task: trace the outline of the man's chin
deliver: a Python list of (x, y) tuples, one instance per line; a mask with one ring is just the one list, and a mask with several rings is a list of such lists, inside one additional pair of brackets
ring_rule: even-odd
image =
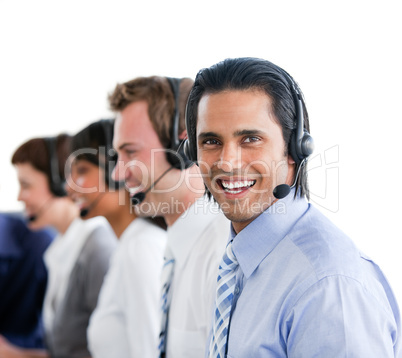
[(263, 202), (253, 201), (249, 198), (245, 198), (241, 200), (222, 200), (222, 197), (217, 197), (215, 198), (219, 205), (221, 210), (225, 215), (228, 219), (234, 222), (246, 222), (251, 221), (257, 217), (269, 207), (273, 202)]

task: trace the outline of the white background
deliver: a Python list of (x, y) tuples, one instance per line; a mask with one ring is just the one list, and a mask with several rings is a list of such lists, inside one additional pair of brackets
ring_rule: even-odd
[(163, 75), (194, 78), (198, 70), (229, 57), (247, 56), (262, 57), (279, 65), (292, 74), (303, 90), (310, 115), (311, 129), (317, 148), (310, 164), (312, 201), (353, 239), (357, 245), (380, 265), (391, 283), (399, 301), (402, 302), (402, 264), (400, 249), (402, 217), (400, 207), (402, 196), (400, 184), (402, 84), (401, 18), (400, 1), (255, 1), (251, 0), (155, 1), (102, 0), (36, 1), (0, 0), (0, 169), (0, 211), (23, 209), (16, 199), (18, 189), (15, 172), (10, 163), (12, 152), (24, 141), (35, 136), (53, 135), (63, 132), (74, 133), (95, 120), (111, 115), (107, 106), (107, 95), (117, 83), (142, 75)]

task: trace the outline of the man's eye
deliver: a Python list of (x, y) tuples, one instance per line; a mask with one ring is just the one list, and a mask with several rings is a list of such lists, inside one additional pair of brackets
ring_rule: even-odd
[(130, 157), (131, 156), (132, 156), (137, 152), (134, 150), (128, 150), (126, 149), (125, 151), (126, 155)]
[(207, 145), (215, 145), (219, 144), (219, 141), (215, 139), (207, 139), (206, 141), (205, 139), (203, 143)]
[(244, 143), (248, 143), (255, 142), (261, 140), (257, 137), (248, 137), (242, 142)]

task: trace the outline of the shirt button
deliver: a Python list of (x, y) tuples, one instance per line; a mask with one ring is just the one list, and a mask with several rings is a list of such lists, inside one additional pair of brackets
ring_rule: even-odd
[(234, 293), (236, 295), (238, 295), (240, 291), (240, 288), (237, 286), (235, 286)]

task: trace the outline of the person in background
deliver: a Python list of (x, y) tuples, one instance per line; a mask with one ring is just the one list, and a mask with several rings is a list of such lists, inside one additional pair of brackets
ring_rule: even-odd
[(66, 190), (68, 195), (75, 203), (78, 206), (81, 219), (88, 219), (100, 216), (106, 218), (118, 238), (123, 234), (136, 217), (130, 209), (129, 195), (124, 187), (124, 183), (120, 182), (115, 182), (111, 177), (111, 173), (116, 163), (117, 156), (114, 151), (111, 143), (113, 136), (113, 125), (114, 121), (111, 119), (104, 119), (90, 124), (72, 137), (70, 147), (70, 154), (68, 160), (68, 168), (70, 168), (70, 172), (66, 174)]
[(269, 61), (253, 58), (228, 59), (199, 72), (188, 101), (186, 121), (189, 140), (186, 145), (188, 156), (198, 163), (206, 186), (232, 223), (231, 235), (219, 270), (218, 285), (211, 338), (207, 347), (207, 357), (366, 357), (401, 357), (401, 326), (399, 309), (394, 295), (384, 275), (375, 263), (354, 246), (352, 241), (307, 200), (309, 195), (305, 164), (314, 147), (309, 131), (309, 118), (300, 88), (289, 74)]
[(19, 200), (24, 201), (26, 213), (29, 219), (29, 226), (35, 230), (52, 225), (59, 233), (45, 253), (45, 261), (48, 271), (48, 282), (43, 309), (46, 349), (21, 349), (12, 345), (3, 338), (0, 342), (0, 354), (1, 358), (36, 357), (60, 357), (78, 358), (90, 356), (87, 346), (86, 332), (90, 316), (95, 308), (100, 288), (109, 265), (109, 259), (117, 243), (116, 236), (107, 221), (100, 217), (84, 221), (79, 218), (79, 210), (72, 200), (66, 196), (64, 176), (65, 163), (69, 154), (70, 136), (60, 135), (56, 137), (32, 139), (21, 145), (14, 153), (12, 161), (16, 169), (20, 185)]
[(114, 146), (118, 153), (119, 161), (113, 173), (115, 180), (124, 180), (131, 193), (137, 215), (150, 216), (160, 215), (164, 217), (168, 226), (168, 235), (164, 267), (162, 275), (162, 320), (158, 346), (161, 356), (179, 358), (203, 357), (208, 331), (208, 324), (211, 318), (218, 264), (229, 233), (229, 222), (213, 203), (204, 197), (205, 189), (197, 167), (192, 165), (182, 154), (182, 140), (186, 135), (184, 121), (185, 104), (193, 81), (189, 79), (178, 79), (154, 76), (137, 78), (122, 84), (118, 84), (109, 98), (111, 109), (117, 113), (115, 124)]
[[(137, 218), (132, 210), (129, 192), (125, 190), (124, 182), (114, 181), (111, 177), (111, 173), (116, 163), (117, 157), (112, 147), (113, 130), (114, 120), (103, 119), (90, 124), (72, 138), (71, 149), (73, 161), (71, 168), (71, 177), (68, 181), (68, 193), (80, 206), (81, 213), (86, 219), (100, 214), (108, 220), (119, 239), (119, 244), (111, 260), (111, 264), (100, 293), (97, 306), (91, 317), (88, 332), (89, 349), (93, 357), (99, 358), (122, 357), (155, 357), (159, 330), (159, 300), (160, 278), (163, 262), (163, 253), (166, 242), (166, 231), (159, 226), (164, 224), (161, 220), (157, 220)], [(91, 188), (95, 189), (88, 193)]]
[(26, 223), (20, 215), (8, 213), (0, 213), (0, 329), (0, 333), (14, 345), (25, 348), (44, 348), (43, 335), (42, 309), (47, 281), (47, 271), (43, 259), (43, 254), (54, 238), (55, 232), (48, 229), (33, 231), (28, 228)]

